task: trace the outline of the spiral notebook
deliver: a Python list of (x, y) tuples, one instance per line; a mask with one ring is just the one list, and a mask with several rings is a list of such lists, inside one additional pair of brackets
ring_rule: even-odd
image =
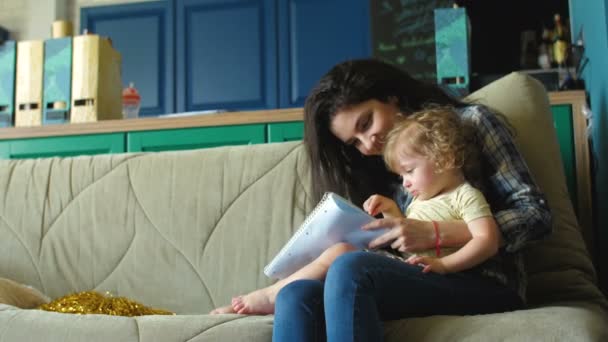
[(370, 241), (384, 233), (387, 229), (362, 230), (360, 227), (376, 219), (348, 201), (335, 193), (327, 192), (291, 238), (268, 265), (264, 269), (264, 274), (270, 278), (283, 279), (315, 259), (330, 246), (340, 242), (346, 242), (360, 248), (365, 248)]

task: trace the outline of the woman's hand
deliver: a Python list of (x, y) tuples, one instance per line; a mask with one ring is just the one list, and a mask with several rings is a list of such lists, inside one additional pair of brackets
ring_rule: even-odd
[(395, 201), (384, 196), (375, 194), (369, 197), (363, 204), (363, 208), (368, 214), (375, 217), (378, 213), (382, 213), (384, 218), (391, 218), (404, 217), (401, 211), (395, 202)]
[(394, 249), (403, 252), (418, 252), (424, 250), (430, 249), (435, 247), (435, 231), (431, 222), (423, 221), (401, 217), (395, 218), (385, 218), (375, 220), (363, 226), (362, 229), (367, 230), (372, 229), (389, 228), (390, 230), (370, 242), (369, 248), (374, 248), (388, 244)]

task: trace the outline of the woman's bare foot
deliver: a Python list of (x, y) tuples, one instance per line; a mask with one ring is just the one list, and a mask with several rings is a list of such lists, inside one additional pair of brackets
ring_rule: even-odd
[(209, 314), (213, 315), (218, 314), (235, 314), (236, 312), (233, 308), (233, 306), (231, 305), (226, 305), (226, 306), (215, 308), (217, 309), (212, 310)]
[(260, 315), (273, 314), (274, 312), (276, 294), (272, 286), (254, 291), (246, 295), (235, 297), (232, 301), (232, 307), (235, 312), (239, 314), (255, 314)]

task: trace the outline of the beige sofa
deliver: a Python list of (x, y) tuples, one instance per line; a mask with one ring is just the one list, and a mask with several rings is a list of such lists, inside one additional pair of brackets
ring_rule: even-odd
[[(34, 286), (53, 298), (73, 292), (93, 289), (131, 298), (148, 305), (178, 312), (176, 316), (146, 316), (133, 318), (96, 315), (69, 315), (0, 305), (0, 341), (270, 341), (273, 316), (205, 315), (216, 306), (228, 303), (232, 295), (246, 292), (270, 283), (261, 270), (289, 237), (312, 207), (309, 195), (310, 178), (307, 160), (301, 142), (284, 143), (187, 151), (11, 161), (0, 161), (0, 276)], [(555, 218), (553, 236), (527, 251), (529, 309), (509, 313), (473, 316), (437, 316), (396, 321), (386, 324), (387, 341), (433, 341), (452, 340), (475, 341), (608, 341), (607, 303), (595, 285), (595, 273), (583, 244), (566, 188), (546, 94), (538, 82), (520, 74), (512, 74), (474, 93), (473, 97), (504, 112), (518, 131), (517, 140), (535, 177), (546, 193)]]

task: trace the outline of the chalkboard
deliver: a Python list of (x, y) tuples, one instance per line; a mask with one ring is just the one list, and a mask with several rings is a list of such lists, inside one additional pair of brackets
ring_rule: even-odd
[(410, 73), (415, 79), (436, 83), (436, 58), (435, 45), (434, 8), (452, 7), (454, 0), (370, 0), (373, 49), (374, 57), (391, 63)]

